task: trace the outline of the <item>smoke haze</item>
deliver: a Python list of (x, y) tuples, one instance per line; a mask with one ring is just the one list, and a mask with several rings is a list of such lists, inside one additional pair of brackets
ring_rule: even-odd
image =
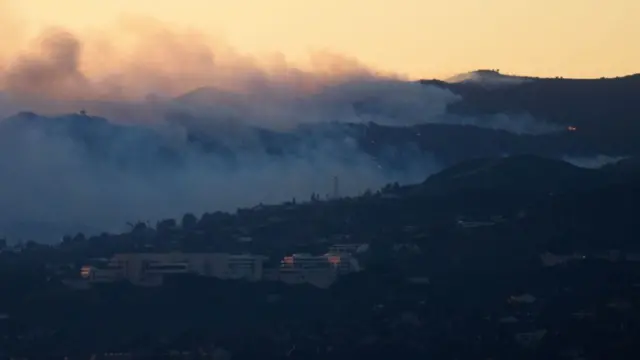
[(607, 165), (614, 164), (627, 158), (623, 156), (615, 157), (603, 155), (599, 155), (592, 157), (586, 157), (564, 156), (563, 160), (572, 164), (576, 166), (585, 168), (596, 169), (601, 168)]
[[(118, 230), (128, 221), (154, 221), (188, 212), (197, 213), (296, 199), (307, 200), (311, 193), (328, 194), (333, 176), (339, 176), (342, 195), (354, 195), (390, 182), (418, 182), (441, 167), (433, 156), (422, 153), (412, 144), (389, 150), (389, 154), (402, 153), (402, 163), (392, 169), (360, 150), (349, 130), (300, 132), (305, 125), (328, 123), (375, 123), (396, 126), (434, 122), (472, 125), (523, 133), (545, 133), (559, 130), (525, 115), (514, 117), (503, 115), (478, 119), (447, 115), (447, 106), (460, 97), (442, 88), (405, 81), (402, 76), (372, 69), (351, 58), (323, 51), (310, 54), (308, 63), (294, 64), (278, 54), (255, 56), (238, 53), (228, 44), (192, 30), (181, 30), (150, 19), (124, 18), (112, 28), (80, 35), (58, 28), (47, 29), (28, 43), (4, 48), (4, 61), (0, 66), (0, 117), (9, 117), (22, 110), (51, 115), (47, 117), (25, 112), (2, 122), (0, 129), (0, 196), (5, 204), (0, 212), (0, 230), (13, 235), (16, 224), (34, 222), (59, 225), (60, 232), (86, 228), (108, 231)], [(295, 142), (275, 157), (263, 136), (267, 129), (274, 142)], [(80, 115), (50, 117), (56, 114), (74, 113), (81, 109), (110, 120)], [(50, 240), (55, 232), (49, 229), (39, 240)], [(193, 136), (209, 139), (194, 142)], [(2, 30), (10, 30), (5, 22)]]

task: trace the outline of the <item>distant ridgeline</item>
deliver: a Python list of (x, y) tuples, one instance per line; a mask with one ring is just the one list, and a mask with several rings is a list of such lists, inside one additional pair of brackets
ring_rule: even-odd
[[(2, 122), (0, 126), (0, 136), (24, 136), (24, 131), (36, 129), (51, 137), (70, 139), (87, 150), (91, 157), (115, 159), (118, 163), (142, 166), (152, 158), (167, 164), (180, 162), (185, 152), (205, 152), (233, 162), (243, 154), (259, 154), (277, 157), (298, 155), (328, 148), (343, 149), (342, 153), (349, 154), (356, 150), (378, 161), (385, 169), (414, 167), (422, 161), (435, 159), (445, 167), (474, 157), (497, 157), (506, 154), (534, 154), (547, 157), (594, 157), (600, 155), (614, 157), (640, 155), (640, 145), (634, 139), (640, 135), (640, 125), (634, 120), (640, 109), (634, 101), (624, 102), (630, 96), (613, 97), (613, 104), (577, 94), (572, 98), (564, 92), (549, 91), (555, 95), (544, 101), (547, 86), (554, 90), (553, 84), (540, 83), (541, 89), (520, 90), (524, 85), (519, 85), (513, 90), (489, 90), (464, 83), (438, 84), (462, 95), (462, 99), (450, 105), (450, 114), (434, 123), (411, 126), (386, 126), (373, 123), (333, 123), (301, 126), (286, 132), (238, 124), (232, 129), (222, 126), (214, 132), (200, 132), (197, 127), (191, 128), (188, 114), (172, 114), (170, 118), (186, 129), (186, 143), (177, 144), (152, 127), (116, 124), (99, 117), (89, 116), (85, 113), (48, 117), (27, 113), (21, 113)], [(374, 111), (370, 106), (357, 105), (357, 111)], [(531, 90), (540, 93), (534, 97), (542, 103), (529, 99)], [(575, 104), (587, 104), (597, 109), (593, 111)], [(345, 146), (345, 139), (356, 145), (355, 149)], [(528, 100), (517, 99), (521, 91)], [(513, 131), (501, 130), (512, 127)]]

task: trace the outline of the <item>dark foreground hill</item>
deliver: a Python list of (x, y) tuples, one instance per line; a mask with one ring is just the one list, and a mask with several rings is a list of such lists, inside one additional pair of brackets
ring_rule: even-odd
[[(565, 359), (577, 354), (587, 358), (635, 359), (640, 353), (637, 342), (640, 315), (639, 232), (635, 221), (640, 191), (635, 171), (585, 170), (551, 159), (523, 156), (510, 158), (482, 159), (459, 164), (413, 187), (392, 186), (358, 197), (327, 201), (316, 200), (239, 210), (236, 214), (212, 213), (198, 219), (186, 214), (182, 223), (168, 220), (154, 228), (139, 223), (128, 233), (87, 238), (79, 234), (56, 246), (27, 245), (21, 252), (7, 251), (0, 253), (0, 314), (1, 349), (12, 354), (43, 358), (111, 353), (131, 353), (140, 358), (163, 358), (171, 354), (188, 358), (211, 358), (212, 353), (237, 359), (315, 359), (386, 358), (400, 355), (404, 358), (513, 359)], [(266, 283), (256, 284), (178, 276), (160, 288), (141, 288), (126, 284), (107, 284), (88, 290), (73, 290), (62, 284), (56, 269), (80, 264), (87, 259), (125, 251), (252, 251), (277, 257), (290, 252), (322, 252), (328, 244), (348, 237), (350, 242), (369, 242), (371, 249), (360, 257), (367, 270), (342, 278), (329, 289)], [(543, 262), (546, 252), (561, 264)], [(237, 236), (252, 237), (252, 242), (237, 242)], [(581, 181), (590, 186), (572, 186)]]

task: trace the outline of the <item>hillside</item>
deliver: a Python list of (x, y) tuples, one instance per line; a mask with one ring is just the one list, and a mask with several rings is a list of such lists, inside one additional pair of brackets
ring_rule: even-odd
[[(11, 354), (45, 357), (55, 355), (130, 352), (157, 359), (169, 353), (205, 353), (219, 347), (232, 353), (234, 359), (275, 358), (374, 358), (381, 353), (403, 354), (407, 358), (441, 357), (513, 359), (553, 358), (578, 346), (585, 354), (636, 354), (637, 323), (640, 273), (634, 256), (640, 250), (636, 220), (640, 190), (633, 171), (586, 170), (559, 161), (529, 155), (466, 161), (440, 172), (413, 188), (394, 185), (361, 196), (324, 201), (313, 200), (241, 209), (235, 213), (208, 213), (199, 218), (186, 214), (181, 222), (168, 219), (153, 226), (138, 222), (129, 232), (88, 237), (79, 234), (51, 247), (29, 243), (21, 249), (0, 251), (0, 292), (0, 307), (12, 316), (6, 327), (0, 322), (0, 346)], [(276, 259), (294, 252), (322, 253), (328, 244), (343, 242), (371, 244), (370, 250), (361, 256), (365, 271), (345, 276), (328, 289), (263, 282), (252, 283), (185, 276), (169, 277), (166, 285), (158, 288), (136, 287), (126, 283), (101, 284), (86, 290), (68, 289), (61, 279), (89, 259), (108, 257), (117, 252), (221, 251), (264, 253)], [(518, 336), (542, 329), (549, 334), (533, 346), (523, 345)], [(551, 266), (541, 261), (545, 253), (564, 261), (560, 266)], [(239, 242), (237, 237), (253, 239), (249, 242)], [(572, 186), (577, 181), (591, 186)], [(612, 338), (600, 336), (605, 330)]]
[(439, 81), (422, 80), (422, 84), (436, 86), (450, 90), (461, 96), (461, 100), (451, 105), (448, 110), (458, 114), (472, 115), (527, 112), (537, 118), (565, 126), (577, 126), (579, 134), (592, 144), (605, 148), (613, 148), (626, 145), (634, 153), (638, 153), (639, 146), (632, 140), (640, 135), (640, 122), (637, 115), (640, 111), (640, 104), (635, 99), (635, 94), (640, 92), (640, 74), (616, 78), (594, 79), (530, 78), (526, 81), (508, 86), (492, 87), (481, 86), (476, 82), (462, 82), (450, 83)]
[[(260, 91), (248, 97), (207, 88), (196, 89), (164, 104), (156, 122), (129, 124), (83, 113), (46, 116), (25, 112), (0, 122), (0, 165), (6, 174), (2, 196), (6, 204), (0, 233), (30, 238), (37, 234), (53, 233), (50, 227), (66, 229), (107, 229), (119, 232), (129, 219), (147, 219), (152, 221), (190, 211), (200, 213), (213, 210), (228, 211), (259, 202), (272, 204), (317, 193), (322, 197), (332, 192), (332, 177), (340, 177), (342, 194), (351, 196), (395, 182), (406, 184), (418, 182), (436, 171), (471, 159), (529, 155), (569, 161), (582, 166), (599, 166), (618, 159), (640, 157), (638, 118), (640, 110), (632, 94), (638, 92), (639, 77), (587, 80), (527, 78), (523, 83), (513, 83), (514, 77), (489, 71), (469, 74), (474, 81), (409, 83), (399, 81), (349, 84), (327, 90), (322, 96), (299, 99), (260, 97)], [(461, 187), (483, 199), (476, 189), (490, 183), (501, 184), (516, 179), (525, 187), (536, 182), (546, 185), (546, 179), (537, 176), (553, 168), (532, 173), (508, 168), (498, 178), (475, 178), (477, 185)], [(76, 205), (82, 198), (101, 205), (84, 212)], [(479, 86), (488, 78), (501, 81), (505, 86)], [(569, 177), (562, 186), (583, 186)], [(38, 241), (58, 240), (58, 231), (48, 239), (38, 236)], [(24, 231), (27, 226), (10, 224), (33, 224), (34, 231)], [(505, 185), (504, 192), (519, 190)], [(204, 103), (204, 108), (196, 108), (192, 103)], [(550, 183), (544, 189), (555, 190)], [(626, 161), (617, 165), (621, 171)], [(456, 201), (465, 202), (461, 194)]]
[[(87, 237), (82, 234), (65, 237), (61, 243), (51, 246), (29, 243), (0, 251), (0, 293), (0, 308), (11, 316), (5, 328), (0, 320), (0, 346), (11, 354), (44, 358), (72, 354), (87, 357), (94, 353), (130, 352), (156, 359), (170, 353), (202, 354), (220, 347), (232, 353), (234, 359), (274, 358), (376, 358), (380, 353), (418, 359), (427, 357), (471, 359), (491, 357), (497, 359), (566, 358), (552, 355), (579, 347), (584, 354), (637, 354), (638, 307), (640, 272), (635, 257), (640, 249), (636, 221), (640, 192), (637, 171), (586, 170), (554, 159), (526, 155), (503, 158), (485, 158), (462, 162), (428, 178), (421, 184), (405, 187), (395, 184), (359, 196), (328, 200), (290, 201), (279, 205), (245, 208), (233, 213), (186, 214), (181, 221), (167, 219), (156, 224), (135, 223), (128, 232)], [(277, 262), (283, 255), (298, 252), (322, 254), (328, 245), (341, 242), (370, 244), (370, 249), (359, 257), (366, 270), (342, 277), (329, 289), (264, 282), (255, 283), (186, 276), (171, 277), (163, 287), (136, 287), (127, 283), (100, 284), (86, 290), (70, 289), (61, 281), (89, 259), (102, 258), (121, 252), (221, 252), (266, 254)], [(548, 335), (530, 347), (519, 340), (520, 335), (543, 329)], [(545, 254), (562, 261), (555, 267), (542, 261)]]
[(508, 75), (501, 74), (498, 70), (478, 70), (476, 71), (459, 74), (450, 78), (446, 79), (445, 83), (470, 83), (485, 87), (492, 87), (509, 86), (521, 84), (521, 83), (534, 80), (534, 78), (528, 77)]
[(581, 168), (559, 160), (550, 159), (528, 155), (522, 155), (495, 159), (475, 159), (460, 163), (431, 176), (420, 185), (423, 191), (433, 193), (453, 193), (468, 190), (481, 190), (488, 191), (522, 193), (547, 193), (583, 189), (601, 185), (607, 178), (603, 171)]
[[(50, 117), (29, 113), (21, 113), (2, 121), (0, 131), (13, 137), (22, 136), (29, 130), (38, 130), (48, 137), (71, 141), (95, 154), (111, 154), (115, 151), (122, 152), (119, 156), (125, 161), (124, 150), (129, 150), (129, 156), (142, 153), (149, 157), (167, 156), (165, 160), (176, 157), (183, 151), (203, 151), (210, 154), (232, 159), (244, 153), (259, 155), (264, 154), (280, 156), (296, 155), (309, 150), (331, 147), (344, 147), (345, 141), (356, 143), (358, 151), (377, 158), (388, 166), (395, 164), (409, 165), (429, 157), (436, 157), (446, 166), (476, 157), (495, 157), (504, 155), (531, 154), (559, 159), (563, 157), (627, 156), (634, 154), (636, 143), (607, 143), (603, 140), (595, 143), (581, 131), (573, 132), (565, 130), (539, 134), (518, 133), (515, 124), (513, 132), (491, 127), (492, 118), (487, 118), (487, 127), (477, 126), (473, 123), (464, 123), (452, 117), (451, 123), (429, 123), (411, 126), (387, 126), (374, 123), (326, 123), (301, 125), (286, 131), (282, 131), (213, 119), (202, 119), (186, 113), (167, 113), (168, 129), (162, 126), (150, 127), (135, 125), (126, 126), (109, 122), (104, 118), (75, 114), (70, 114)], [(185, 132), (179, 136), (170, 133), (177, 129)]]

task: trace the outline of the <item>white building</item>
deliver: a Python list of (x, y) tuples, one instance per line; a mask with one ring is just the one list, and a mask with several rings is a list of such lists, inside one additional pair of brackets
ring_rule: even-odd
[(281, 281), (288, 284), (299, 284), (308, 283), (317, 287), (326, 288), (333, 284), (337, 279), (341, 275), (353, 272), (360, 271), (358, 261), (349, 254), (339, 254), (329, 253), (324, 255), (316, 256), (308, 254), (294, 254), (283, 258), (279, 268), (269, 269), (265, 274), (265, 280), (276, 281)]
[(126, 279), (135, 284), (144, 285), (160, 285), (165, 274), (186, 274), (190, 273), (226, 279), (243, 279), (254, 281), (262, 279), (263, 273), (263, 265), (267, 257), (249, 254), (237, 255), (222, 253), (130, 253), (116, 255), (105, 263), (85, 266), (81, 269), (81, 276), (93, 282), (108, 282)]
[(329, 253), (334, 254), (350, 254), (363, 253), (369, 250), (369, 244), (334, 244), (329, 249)]
[(476, 221), (458, 220), (457, 223), (458, 226), (464, 228), (471, 228), (480, 227), (491, 226), (495, 225), (495, 222), (491, 221)]
[[(271, 281), (280, 281), (291, 284), (310, 283), (319, 287), (328, 287), (341, 275), (361, 270), (358, 261), (344, 248), (332, 248), (333, 252), (318, 256), (313, 256), (309, 254), (296, 254), (284, 257), (278, 267), (269, 269), (263, 268), (267, 257), (249, 254), (236, 255), (224, 253), (136, 253), (118, 254), (109, 259), (101, 259), (90, 265), (83, 266), (81, 270), (81, 277), (92, 283), (110, 282), (122, 280), (127, 280), (137, 285), (148, 286), (162, 285), (165, 274), (195, 274), (223, 279), (242, 279), (252, 281), (266, 280)], [(356, 249), (362, 245), (354, 246), (350, 245), (349, 249)]]
[(332, 271), (338, 274), (343, 274), (360, 271), (360, 267), (358, 261), (350, 254), (346, 253), (338, 254), (329, 252), (325, 255), (315, 256), (308, 254), (294, 254), (291, 256), (286, 256), (281, 262), (281, 268), (288, 269), (302, 269), (311, 271), (322, 270)]
[(559, 255), (548, 252), (539, 255), (542, 262), (543, 266), (548, 267), (564, 264), (571, 261), (576, 260), (582, 260), (586, 258), (586, 256), (581, 254), (563, 255)]

